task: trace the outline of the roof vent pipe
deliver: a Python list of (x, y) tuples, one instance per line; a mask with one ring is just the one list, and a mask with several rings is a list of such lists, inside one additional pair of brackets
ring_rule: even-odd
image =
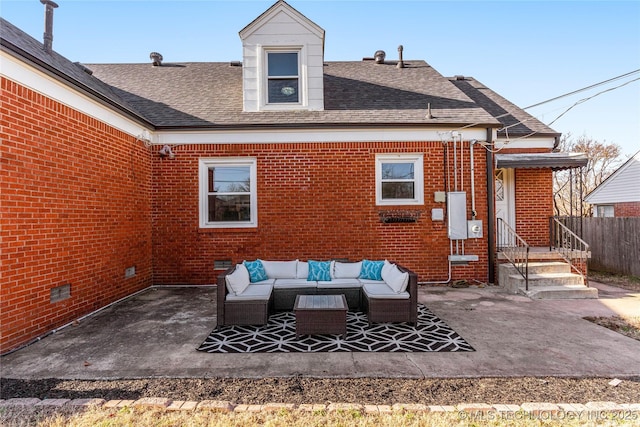
[(155, 66), (161, 66), (163, 58), (161, 54), (157, 52), (151, 52), (150, 54), (150, 58), (152, 61), (152, 65)]
[(44, 43), (44, 50), (48, 53), (52, 53), (53, 31), (53, 9), (59, 7), (56, 3), (50, 0), (39, 0), (45, 7), (45, 20), (44, 37), (43, 35)]
[(374, 59), (376, 64), (383, 64), (385, 60), (386, 54), (383, 50), (377, 50), (374, 55)]
[(403, 46), (401, 45), (398, 46), (399, 57), (399, 61), (397, 64), (397, 68), (404, 68), (405, 66), (403, 60)]

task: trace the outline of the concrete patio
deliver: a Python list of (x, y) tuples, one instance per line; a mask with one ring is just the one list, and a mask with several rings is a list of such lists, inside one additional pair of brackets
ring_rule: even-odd
[(640, 342), (584, 320), (583, 316), (609, 316), (617, 314), (640, 316), (640, 294), (592, 282), (601, 292), (598, 300), (531, 300), (525, 297), (506, 293), (498, 287), (455, 289), (439, 287), (421, 288), (419, 300), (457, 332), (475, 348), (476, 352), (410, 353), (302, 353), (212, 354), (195, 351), (215, 325), (215, 287), (172, 287), (150, 288), (85, 318), (76, 324), (65, 327), (29, 346), (2, 357), (0, 374), (4, 378), (108, 379), (160, 377), (198, 378), (217, 377), (275, 377), (298, 376), (327, 377), (404, 377), (409, 378), (442, 377), (535, 376), (618, 377), (640, 376)]

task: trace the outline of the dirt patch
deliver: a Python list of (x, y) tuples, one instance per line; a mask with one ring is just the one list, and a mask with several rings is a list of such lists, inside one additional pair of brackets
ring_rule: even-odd
[(640, 317), (631, 317), (614, 316), (610, 317), (584, 317), (584, 319), (605, 327), (621, 334), (640, 341)]
[[(584, 319), (634, 339), (640, 340), (640, 316), (631, 317), (625, 316), (614, 316), (610, 317), (585, 317)], [(640, 293), (640, 278), (635, 276), (628, 276), (604, 272), (591, 271), (589, 274), (590, 279), (601, 283)]]
[(632, 276), (628, 276), (611, 273), (594, 271), (589, 271), (588, 275), (589, 279), (597, 282), (633, 291), (640, 292), (640, 277)]
[(151, 379), (110, 381), (32, 380), (2, 379), (0, 390), (0, 398), (33, 397), (42, 399), (68, 398), (138, 399), (144, 397), (164, 397), (176, 400), (225, 400), (241, 404), (265, 404), (271, 402), (303, 404), (342, 402), (368, 404), (418, 403), (430, 405), (452, 405), (468, 402), (519, 404), (533, 401), (585, 403), (591, 401), (612, 401), (620, 403), (640, 402), (640, 377), (626, 378), (617, 386), (610, 385), (611, 378), (558, 378), (554, 377), (431, 379), (327, 379), (295, 377), (289, 378), (239, 379), (222, 378), (200, 379)]

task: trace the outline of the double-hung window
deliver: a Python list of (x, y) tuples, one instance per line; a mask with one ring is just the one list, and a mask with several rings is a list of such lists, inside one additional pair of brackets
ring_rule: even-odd
[(300, 60), (298, 51), (266, 51), (267, 69), (267, 104), (277, 104), (300, 103)]
[(201, 159), (199, 167), (200, 199), (200, 227), (205, 228), (257, 227), (256, 158), (236, 158)]
[(380, 154), (376, 156), (376, 205), (422, 205), (424, 202), (424, 195), (423, 154)]

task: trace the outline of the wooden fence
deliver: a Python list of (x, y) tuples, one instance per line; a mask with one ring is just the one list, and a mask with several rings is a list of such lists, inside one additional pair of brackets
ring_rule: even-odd
[(569, 218), (565, 217), (560, 220), (590, 245), (591, 257), (588, 265), (590, 269), (628, 275), (640, 276), (640, 217), (608, 218)]

